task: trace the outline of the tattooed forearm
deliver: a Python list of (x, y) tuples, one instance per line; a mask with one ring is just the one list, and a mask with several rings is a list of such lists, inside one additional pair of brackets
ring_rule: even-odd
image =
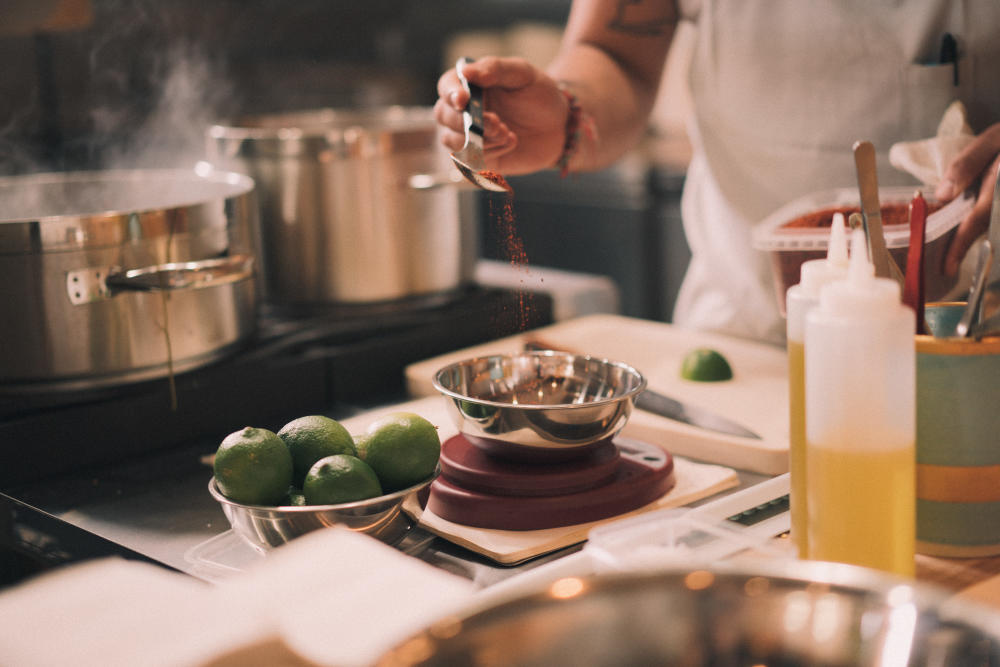
[(676, 23), (677, 19), (674, 11), (665, 11), (662, 3), (652, 2), (645, 0), (617, 0), (615, 15), (609, 22), (607, 27), (614, 31), (634, 34), (656, 36), (668, 33)]

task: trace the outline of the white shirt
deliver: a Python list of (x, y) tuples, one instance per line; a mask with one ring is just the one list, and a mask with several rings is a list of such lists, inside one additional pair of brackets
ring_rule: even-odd
[[(965, 102), (973, 129), (978, 133), (1000, 118), (1000, 2), (990, 0), (680, 0), (683, 18), (696, 22), (697, 35), (688, 79), (694, 108), (690, 135), (694, 150), (682, 199), (682, 216), (692, 258), (675, 306), (674, 322), (680, 326), (710, 330), (782, 344), (785, 326), (779, 310), (768, 254), (751, 249), (751, 227), (788, 201), (816, 191), (857, 185), (852, 148), (856, 140), (870, 140), (878, 150), (879, 185), (917, 184), (913, 178), (892, 168), (887, 157), (891, 144), (933, 136), (947, 105), (957, 98)], [(954, 85), (955, 65), (938, 63), (943, 34), (951, 33), (958, 41), (958, 85)]]

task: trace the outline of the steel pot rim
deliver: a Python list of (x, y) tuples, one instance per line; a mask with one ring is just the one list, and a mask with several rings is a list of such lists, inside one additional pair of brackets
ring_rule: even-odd
[(279, 139), (326, 138), (350, 132), (402, 131), (435, 127), (432, 107), (394, 105), (372, 109), (356, 109), (328, 107), (297, 111), (251, 114), (225, 122), (213, 124), (206, 131), (211, 139), (252, 139), (256, 140)]
[(88, 211), (0, 217), (0, 227), (22, 223), (44, 223), (61, 219), (85, 219), (97, 217), (103, 218), (136, 215), (167, 209), (186, 208), (205, 204), (207, 200), (225, 199), (247, 194), (254, 189), (255, 183), (250, 176), (230, 171), (216, 170), (206, 163), (201, 163), (193, 169), (165, 168), (107, 169), (44, 172), (4, 176), (0, 176), (0, 191), (7, 187), (22, 187), (34, 185), (63, 184), (95, 182), (149, 182), (156, 179), (171, 179), (180, 183), (184, 181), (192, 183), (204, 182), (230, 187), (226, 190), (207, 198), (203, 196), (160, 205), (145, 205), (137, 207), (115, 206)]

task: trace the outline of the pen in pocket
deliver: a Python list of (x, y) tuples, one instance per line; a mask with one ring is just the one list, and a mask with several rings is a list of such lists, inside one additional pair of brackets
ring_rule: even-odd
[(939, 64), (953, 64), (953, 85), (957, 86), (959, 82), (957, 42), (954, 36), (950, 33), (944, 33), (942, 37), (939, 55)]

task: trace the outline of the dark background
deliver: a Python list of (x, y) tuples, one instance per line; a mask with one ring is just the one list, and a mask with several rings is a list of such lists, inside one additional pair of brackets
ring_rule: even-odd
[[(152, 132), (174, 122), (174, 135), (193, 129), (200, 139), (199, 123), (216, 121), (236, 114), (329, 106), (358, 107), (386, 104), (434, 104), (436, 80), (442, 69), (444, 44), (457, 32), (487, 28), (493, 30), (525, 20), (562, 26), (568, 12), (569, 0), (125, 0), (91, 0), (85, 3), (69, 2), (75, 19), (56, 25), (0, 28), (0, 174), (98, 165), (111, 154), (124, 154), (129, 145), (165, 140)], [(21, 5), (48, 0), (0, 0), (0, 17)]]
[[(569, 12), (568, 0), (0, 0), (0, 176), (33, 172), (122, 167), (187, 167), (203, 155), (205, 127), (241, 114), (334, 107), (366, 108), (393, 104), (432, 106), (449, 39), (476, 30), (496, 31), (524, 24), (561, 29)], [(560, 179), (553, 172), (514, 179), (516, 220), (531, 265), (607, 275), (618, 283), (623, 314), (669, 321), (677, 288), (690, 255), (680, 227), (679, 196), (684, 171), (654, 163)], [(503, 261), (504, 251), (485, 203), (479, 207), (480, 256)], [(45, 22), (17, 21), (32, 13)]]

